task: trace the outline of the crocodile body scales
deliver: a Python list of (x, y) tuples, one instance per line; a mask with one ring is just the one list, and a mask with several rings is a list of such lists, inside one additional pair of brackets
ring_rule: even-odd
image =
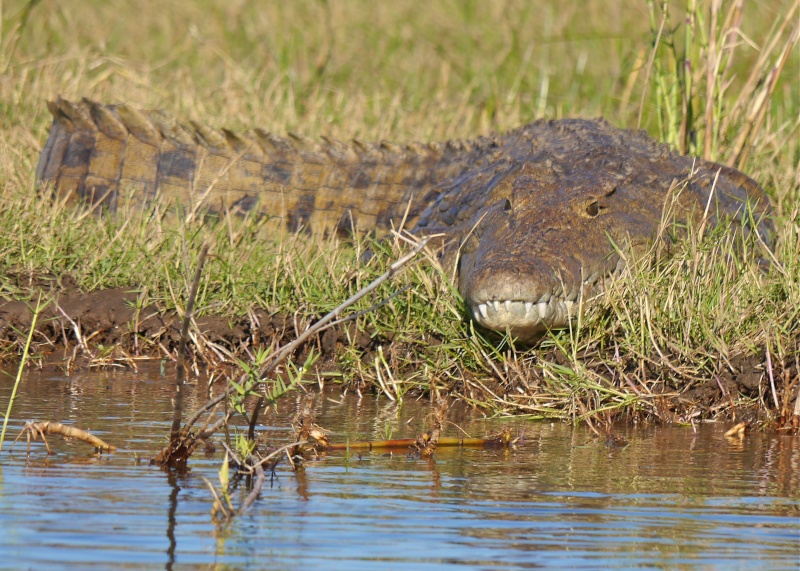
[(292, 231), (375, 231), (380, 234), (403, 223), (420, 235), (443, 233), (442, 264), (455, 273), (458, 287), (473, 318), (481, 325), (528, 341), (547, 329), (566, 325), (582, 299), (602, 290), (605, 281), (625, 266), (619, 248), (640, 250), (652, 242), (665, 214), (680, 227), (705, 217), (710, 227), (724, 219), (734, 219), (733, 227), (758, 232), (767, 244), (773, 231), (768, 198), (754, 181), (732, 168), (679, 155), (640, 132), (616, 129), (602, 120), (567, 119), (532, 123), (502, 135), (442, 143), (404, 145), (323, 139), (319, 143), (297, 135), (281, 138), (259, 129), (243, 134), (178, 121), (162, 111), (140, 111), (127, 105), (104, 105), (90, 101), (72, 102), (60, 99), (49, 104), (54, 121), (37, 170), (37, 179), (65, 202), (74, 201), (109, 211), (178, 206), (192, 212), (239, 212), (262, 216)]

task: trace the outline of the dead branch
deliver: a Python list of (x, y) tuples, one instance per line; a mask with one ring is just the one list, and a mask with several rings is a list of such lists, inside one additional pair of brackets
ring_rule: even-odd
[[(178, 368), (173, 405), (174, 409), (173, 420), (169, 445), (160, 452), (155, 461), (162, 466), (184, 464), (200, 444), (228, 422), (230, 414), (225, 415), (209, 426), (211, 415), (207, 418), (206, 425), (199, 433), (192, 435), (191, 430), (195, 423), (207, 412), (213, 409), (237, 390), (234, 386), (230, 386), (221, 394), (205, 403), (189, 418), (181, 430), (182, 406), (183, 364), (186, 340), (196, 294), (208, 246), (203, 245), (198, 261), (198, 265), (188, 301), (178, 353)], [(421, 252), (433, 236), (421, 240), (413, 250), (390, 265), (386, 272), (330, 312), (300, 335), (292, 342), (286, 345), (258, 370), (258, 377), (262, 379), (284, 361), (312, 336), (335, 324), (337, 318), (343, 311), (371, 293), (383, 283), (395, 275)], [(264, 395), (260, 395), (250, 420), (250, 434), (252, 438), (259, 411), (265, 400)], [(246, 373), (239, 378), (240, 385), (246, 384), (250, 378)], [(271, 455), (257, 463), (259, 467), (271, 458)], [(289, 446), (298, 446), (298, 442)]]
[(254, 469), (256, 476), (253, 486), (250, 492), (242, 503), (237, 513), (240, 516), (254, 503), (260, 493), (266, 479), (264, 470), (261, 463), (255, 463), (253, 470)]
[(198, 259), (196, 271), (192, 282), (184, 316), (178, 350), (176, 378), (172, 402), (173, 406), (173, 417), (169, 443), (157, 456), (156, 461), (160, 466), (173, 465), (185, 462), (192, 450), (196, 448), (194, 440), (188, 441), (188, 434), (181, 431), (182, 410), (183, 402), (183, 388), (185, 377), (185, 365), (186, 349), (189, 329), (193, 316), (195, 302), (198, 289), (209, 247), (207, 243), (201, 247)]
[(105, 442), (101, 439), (84, 430), (57, 422), (44, 421), (46, 422), (27, 422), (15, 440), (14, 445), (23, 435), (27, 435), (28, 453), (30, 453), (30, 445), (32, 440), (35, 441), (41, 437), (45, 445), (49, 456), (51, 451), (45, 435), (58, 434), (66, 438), (74, 438), (80, 440), (89, 444), (100, 451), (111, 452), (115, 451), (116, 447)]
[(422, 251), (430, 240), (437, 236), (429, 236), (420, 241), (413, 250), (390, 265), (386, 272), (345, 301), (309, 328), (294, 341), (288, 344), (268, 363), (259, 371), (262, 378), (273, 370), (290, 355), (310, 337), (324, 330), (345, 310), (376, 289), (382, 284), (393, 277)]
[[(345, 444), (337, 443), (319, 447), (325, 450), (371, 450), (397, 448), (414, 448), (422, 442), (428, 445), (431, 439), (431, 434), (425, 432), (417, 438), (398, 439), (375, 441), (362, 441)], [(465, 438), (443, 437), (438, 438), (437, 447), (505, 447), (511, 443), (510, 433), (503, 433), (482, 438)]]
[[(287, 345), (259, 370), (259, 375), (262, 379), (279, 365), (306, 340), (311, 336), (322, 331), (335, 324), (333, 321), (342, 311), (373, 291), (381, 284), (395, 275), (425, 248), (429, 240), (438, 236), (429, 236), (423, 240), (408, 254), (392, 264), (388, 270), (367, 286), (336, 308), (307, 330), (295, 341)], [(182, 433), (186, 434), (202, 415), (227, 398), (237, 390), (232, 385), (224, 392), (205, 403), (187, 420)], [(239, 379), (239, 384), (243, 384), (249, 379), (244, 373)], [(251, 417), (251, 426), (255, 425), (258, 418), (255, 414), (256, 422)]]

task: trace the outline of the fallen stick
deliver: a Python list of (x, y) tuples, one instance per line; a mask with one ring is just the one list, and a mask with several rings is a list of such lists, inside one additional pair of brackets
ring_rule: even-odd
[[(346, 444), (331, 444), (321, 448), (325, 450), (369, 450), (395, 448), (415, 448), (419, 443), (419, 439), (411, 438), (399, 439), (376, 441), (363, 441)], [(495, 447), (500, 446), (504, 447), (510, 445), (510, 434), (503, 433), (499, 435), (486, 438), (438, 438), (437, 447)]]
[[(292, 354), (310, 337), (327, 329), (339, 323), (337, 319), (342, 312), (376, 289), (383, 283), (397, 274), (422, 251), (430, 240), (441, 235), (431, 235), (418, 242), (413, 250), (393, 263), (389, 267), (383, 274), (361, 289), (310, 327), (292, 342), (286, 345), (267, 363), (259, 370), (258, 375), (263, 379)], [(259, 413), (266, 400), (266, 395), (260, 395), (251, 415), (248, 431), (248, 438), (252, 440)], [(247, 377), (243, 374), (240, 384), (244, 383)], [(235, 389), (228, 389), (231, 394)]]
[(27, 434), (28, 444), (28, 452), (30, 452), (30, 446), (31, 440), (36, 441), (40, 437), (43, 439), (49, 455), (51, 452), (50, 448), (45, 436), (49, 434), (59, 434), (67, 438), (75, 438), (89, 444), (102, 451), (113, 452), (117, 448), (105, 442), (101, 439), (84, 430), (57, 422), (45, 421), (47, 422), (28, 422), (15, 440), (14, 444), (21, 438), (23, 434)]
[[(287, 358), (303, 343), (311, 336), (338, 323), (334, 320), (346, 309), (373, 291), (384, 282), (393, 277), (422, 251), (430, 239), (437, 237), (439, 235), (434, 235), (425, 238), (410, 252), (390, 265), (387, 271), (322, 318), (308, 329), (295, 340), (282, 348), (258, 371), (259, 378), (263, 379)], [(213, 398), (200, 407), (186, 422), (182, 431), (182, 437), (185, 438), (193, 425), (197, 422), (201, 415), (221, 402), (236, 391), (235, 387), (231, 386), (218, 396)], [(254, 408), (254, 412), (251, 418), (248, 433), (251, 440), (258, 417), (258, 411), (263, 405), (263, 395), (261, 395), (259, 401)], [(238, 381), (241, 386), (247, 382), (248, 374), (243, 374)]]

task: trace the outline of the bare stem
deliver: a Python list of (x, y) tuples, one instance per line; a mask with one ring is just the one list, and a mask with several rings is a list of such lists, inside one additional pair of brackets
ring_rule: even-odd
[(254, 467), (256, 477), (252, 489), (241, 505), (238, 511), (238, 515), (242, 515), (255, 501), (260, 493), (266, 478), (264, 470), (261, 463), (256, 463)]
[(419, 254), (425, 247), (430, 239), (435, 236), (431, 236), (424, 239), (410, 252), (389, 266), (386, 272), (345, 301), (309, 328), (294, 341), (285, 346), (274, 359), (264, 366), (260, 372), (261, 378), (272, 371), (310, 337), (322, 330), (328, 323), (335, 319), (345, 310), (376, 289), (386, 281), (390, 279)]
[(209, 247), (208, 244), (203, 244), (200, 251), (195, 274), (191, 287), (184, 316), (178, 350), (176, 378), (173, 400), (173, 418), (170, 436), (170, 440), (174, 442), (180, 437), (183, 400), (183, 386), (185, 378), (185, 362), (187, 341), (189, 328), (193, 315), (194, 307), (198, 288)]
[[(262, 379), (286, 359), (310, 337), (323, 330), (345, 310), (376, 289), (383, 283), (395, 275), (424, 249), (430, 239), (437, 236), (429, 236), (420, 241), (413, 250), (390, 265), (386, 272), (349, 298), (309, 328), (292, 342), (288, 344), (269, 362), (264, 365), (259, 372), (259, 377)], [(260, 396), (252, 413), (249, 425), (249, 434), (251, 439), (258, 419), (259, 412), (266, 399)], [(234, 388), (229, 388), (227, 392), (232, 392)]]
[(22, 374), (26, 364), (30, 346), (35, 329), (36, 323), (39, 315), (46, 305), (42, 307), (41, 300), (41, 294), (40, 292), (36, 306), (33, 311), (33, 317), (21, 360), (19, 365), (17, 374), (5, 415), (3, 420), (2, 431), (0, 434), (0, 451), (2, 451), (2, 447), (4, 440), (8, 422), (16, 395), (18, 387), (20, 383)]

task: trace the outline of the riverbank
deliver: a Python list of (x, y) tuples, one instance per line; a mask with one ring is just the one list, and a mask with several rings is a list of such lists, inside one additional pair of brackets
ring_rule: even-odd
[[(468, 138), (516, 127), (537, 118), (604, 116), (618, 127), (641, 128), (680, 151), (736, 166), (759, 182), (771, 197), (778, 231), (773, 252), (758, 243), (738, 244), (726, 230), (690, 234), (686, 241), (629, 264), (630, 271), (590, 305), (571, 329), (549, 333), (531, 349), (475, 331), (431, 251), (351, 310), (358, 316), (308, 344), (324, 352), (319, 380), (396, 399), (444, 393), (493, 414), (513, 414), (603, 423), (617, 417), (685, 422), (721, 415), (790, 423), (800, 391), (800, 269), (799, 92), (794, 2), (767, 2), (739, 13), (734, 5), (713, 16), (710, 3), (700, 2), (692, 15), (626, 0), (596, 8), (569, 2), (534, 11), (527, 3), (441, 3), (421, 9), (411, 1), (383, 7), (364, 2), (254, 6), (209, 0), (188, 6), (154, 3), (125, 8), (94, 1), (47, 11), (35, 2), (3, 8), (0, 75), (0, 359), (16, 361), (30, 325), (28, 306), (41, 294), (48, 305), (33, 343), (33, 366), (45, 362), (70, 370), (94, 366), (135, 366), (135, 358), (174, 360), (180, 319), (201, 243), (212, 245), (197, 299), (198, 316), (191, 330), (196, 375), (226, 374), (274, 343), (285, 343), (383, 272), (409, 248), (397, 242), (349, 241), (266, 232), (262, 221), (232, 217), (205, 223), (154, 219), (145, 211), (126, 218), (100, 217), (68, 209), (38, 194), (33, 178), (50, 121), (45, 102), (56, 97), (130, 103), (136, 108), (163, 108), (184, 119), (237, 130), (258, 126), (274, 132), (403, 142)], [(366, 248), (377, 252), (367, 264), (360, 261)]]
[[(515, 414), (538, 418), (586, 419), (602, 422), (619, 418), (689, 422), (719, 417), (787, 427), (793, 424), (798, 386), (797, 281), (785, 279), (798, 273), (797, 255), (782, 234), (773, 253), (754, 243), (737, 245), (712, 234), (700, 242), (687, 241), (660, 262), (655, 252), (635, 264), (603, 294), (591, 301), (571, 329), (551, 332), (529, 348), (474, 328), (431, 254), (418, 261), (350, 311), (353, 318), (308, 340), (294, 355), (300, 363), (312, 349), (323, 356), (307, 382), (339, 384), (342, 390), (382, 394), (393, 401), (434, 394), (463, 400), (489, 414)], [(371, 242), (378, 252), (366, 265), (360, 261), (360, 248), (336, 247), (295, 236), (293, 246), (273, 249), (272, 257), (241, 265), (233, 280), (223, 255), (212, 255), (200, 286), (200, 310), (190, 331), (192, 372), (198, 378), (224, 378), (239, 373), (238, 359), (247, 362), (259, 351), (289, 343), (334, 306), (377, 277), (406, 248), (400, 243)], [(32, 347), (33, 364), (69, 372), (102, 367), (137, 367), (140, 362), (160, 361), (167, 367), (175, 361), (188, 283), (185, 269), (178, 267), (173, 275), (161, 265), (152, 277), (175, 296), (157, 298), (158, 285), (86, 290), (70, 275), (6, 273), (6, 285), (16, 293), (0, 303), (0, 341), (5, 361), (13, 361), (24, 344), (32, 318), (31, 301), (41, 295), (47, 306), (38, 321)], [(317, 260), (281, 273), (279, 260)], [(196, 239), (210, 237), (204, 231), (230, 227), (212, 224), (197, 228)], [(765, 271), (757, 253), (776, 256)], [(269, 251), (267, 243), (252, 241), (253, 250)], [(196, 253), (198, 244), (186, 243), (184, 250)], [(108, 221), (92, 219), (88, 224), (107, 225)], [(292, 314), (281, 310), (295, 304)]]

